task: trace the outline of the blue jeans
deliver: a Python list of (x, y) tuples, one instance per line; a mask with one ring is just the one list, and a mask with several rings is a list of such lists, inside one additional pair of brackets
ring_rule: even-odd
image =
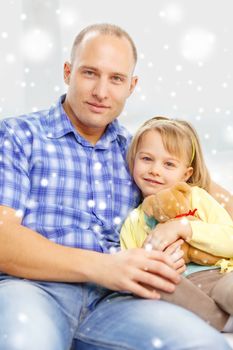
[(177, 306), (166, 302), (141, 299), (128, 294), (115, 293), (101, 287), (91, 284), (48, 283), (15, 278), (10, 276), (0, 275), (0, 350), (67, 350), (71, 349), (78, 350), (102, 350), (106, 349), (137, 350), (153, 350), (158, 349), (175, 350), (188, 349), (213, 350), (230, 349), (222, 335), (209, 326), (195, 315)]

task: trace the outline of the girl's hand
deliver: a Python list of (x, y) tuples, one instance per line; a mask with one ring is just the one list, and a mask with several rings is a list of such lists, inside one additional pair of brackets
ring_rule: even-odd
[(164, 250), (165, 253), (169, 255), (172, 261), (174, 261), (174, 269), (180, 274), (182, 274), (186, 269), (185, 261), (183, 257), (184, 255), (184, 253), (181, 247), (184, 242), (182, 239), (178, 239), (177, 241), (173, 243)]
[(177, 241), (180, 237), (185, 241), (189, 242), (192, 237), (192, 233), (191, 226), (187, 218), (183, 218), (181, 219), (171, 220), (164, 223), (158, 224), (155, 229), (151, 231), (144, 243), (144, 247), (151, 244), (152, 249), (163, 251), (173, 243)]

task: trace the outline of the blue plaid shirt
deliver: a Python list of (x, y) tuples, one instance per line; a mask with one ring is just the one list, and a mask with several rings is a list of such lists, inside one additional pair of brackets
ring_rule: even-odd
[(3, 120), (0, 125), (0, 204), (14, 208), (17, 215), (22, 216), (22, 225), (31, 228), (56, 243), (68, 246), (107, 252), (113, 248), (119, 247), (119, 230), (130, 209), (138, 205), (139, 201), (139, 194), (129, 174), (125, 159), (130, 137), (126, 129), (119, 125), (117, 120), (110, 124), (101, 138), (94, 146), (80, 136), (71, 123), (62, 106), (64, 96), (62, 96), (55, 107), (48, 110)]

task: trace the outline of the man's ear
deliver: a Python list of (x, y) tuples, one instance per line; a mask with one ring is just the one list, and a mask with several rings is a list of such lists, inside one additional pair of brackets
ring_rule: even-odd
[(71, 65), (70, 63), (66, 61), (64, 64), (64, 82), (68, 85), (69, 85), (71, 70)]
[(128, 97), (132, 94), (136, 86), (138, 81), (138, 77), (137, 76), (133, 76), (131, 79), (130, 90), (129, 88), (129, 93)]
[(183, 181), (186, 181), (184, 182), (188, 181), (188, 179), (192, 176), (193, 172), (193, 168), (192, 167), (188, 167), (186, 171), (185, 172)]

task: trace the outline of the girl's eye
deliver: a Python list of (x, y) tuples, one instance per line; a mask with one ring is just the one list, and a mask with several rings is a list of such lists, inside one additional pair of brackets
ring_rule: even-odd
[(141, 160), (147, 161), (151, 161), (151, 158), (146, 156), (145, 156), (141, 158), (143, 159)]
[(169, 167), (175, 167), (175, 164), (171, 162), (166, 162), (165, 165)]

